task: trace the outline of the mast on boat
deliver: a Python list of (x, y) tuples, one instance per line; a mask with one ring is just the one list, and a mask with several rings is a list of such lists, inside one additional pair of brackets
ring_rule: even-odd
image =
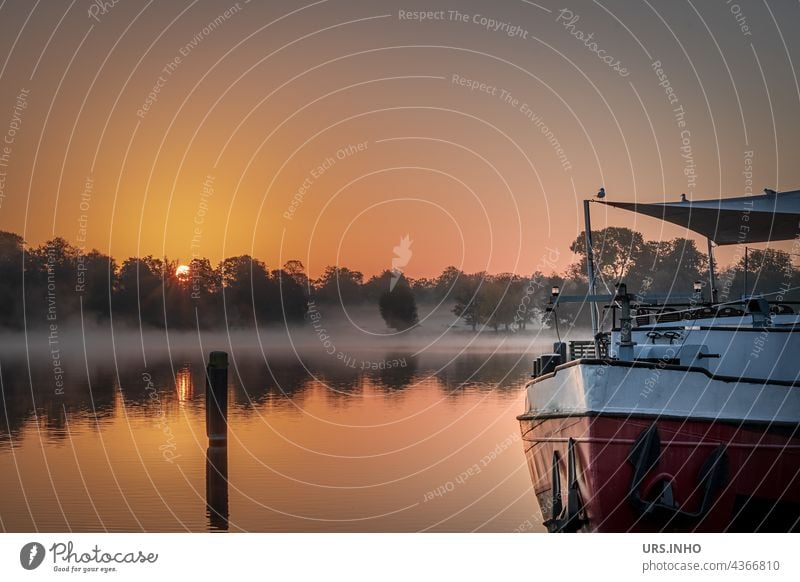
[(596, 293), (595, 274), (594, 270), (590, 212), (590, 200), (583, 200), (584, 209), (585, 231), (585, 241), (587, 261), (588, 291), (590, 312), (591, 316), (592, 333), (596, 356), (599, 357), (600, 353), (598, 336), (599, 332), (599, 326), (597, 310), (594, 300)]

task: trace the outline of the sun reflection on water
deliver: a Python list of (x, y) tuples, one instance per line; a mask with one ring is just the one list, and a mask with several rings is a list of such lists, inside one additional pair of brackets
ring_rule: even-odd
[(175, 377), (177, 395), (179, 402), (186, 402), (192, 400), (194, 395), (194, 388), (190, 365), (186, 365), (178, 370)]

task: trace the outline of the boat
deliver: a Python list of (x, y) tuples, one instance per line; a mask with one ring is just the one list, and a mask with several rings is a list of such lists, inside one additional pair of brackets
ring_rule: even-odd
[[(764, 195), (697, 201), (639, 203), (586, 200), (584, 204), (588, 289), (585, 295), (568, 297), (554, 286), (548, 310), (556, 310), (563, 301), (583, 301), (591, 308), (592, 337), (554, 344), (553, 350), (534, 359), (533, 378), (526, 386), (525, 412), (518, 416), (527, 461), (544, 525), (549, 532), (787, 532), (800, 530), (800, 304), (785, 301), (786, 288), (763, 294), (746, 293), (732, 301), (719, 302), (713, 255), (714, 246), (788, 240), (800, 244), (800, 191), (776, 192), (766, 189)], [(591, 236), (590, 204), (602, 204), (677, 224), (708, 238), (709, 284), (698, 282), (684, 294), (636, 296), (623, 281), (605, 295), (597, 295)], [(602, 329), (600, 312), (613, 314), (610, 329)]]

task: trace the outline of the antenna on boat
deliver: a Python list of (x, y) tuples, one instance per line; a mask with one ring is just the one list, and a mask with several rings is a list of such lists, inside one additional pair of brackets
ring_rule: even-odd
[[(594, 269), (592, 239), (591, 231), (590, 208), (590, 200), (587, 199), (583, 201), (584, 207), (585, 231), (585, 241), (587, 261), (588, 291), (588, 295), (592, 298), (589, 302), (591, 318), (593, 339), (595, 349), (595, 353), (599, 358), (600, 350), (598, 336), (599, 330), (598, 317), (594, 300), (594, 295), (596, 295), (595, 274)], [(604, 189), (601, 189), (604, 195)]]
[(712, 304), (716, 303), (718, 299), (717, 294), (715, 274), (715, 270), (712, 241), (709, 237), (707, 240), (708, 246), (709, 272), (710, 296), (710, 300)]

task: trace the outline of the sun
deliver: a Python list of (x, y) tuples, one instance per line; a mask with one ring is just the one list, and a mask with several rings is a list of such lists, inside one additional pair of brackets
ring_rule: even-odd
[(177, 267), (175, 271), (176, 278), (184, 280), (187, 279), (190, 273), (190, 266), (181, 264)]

